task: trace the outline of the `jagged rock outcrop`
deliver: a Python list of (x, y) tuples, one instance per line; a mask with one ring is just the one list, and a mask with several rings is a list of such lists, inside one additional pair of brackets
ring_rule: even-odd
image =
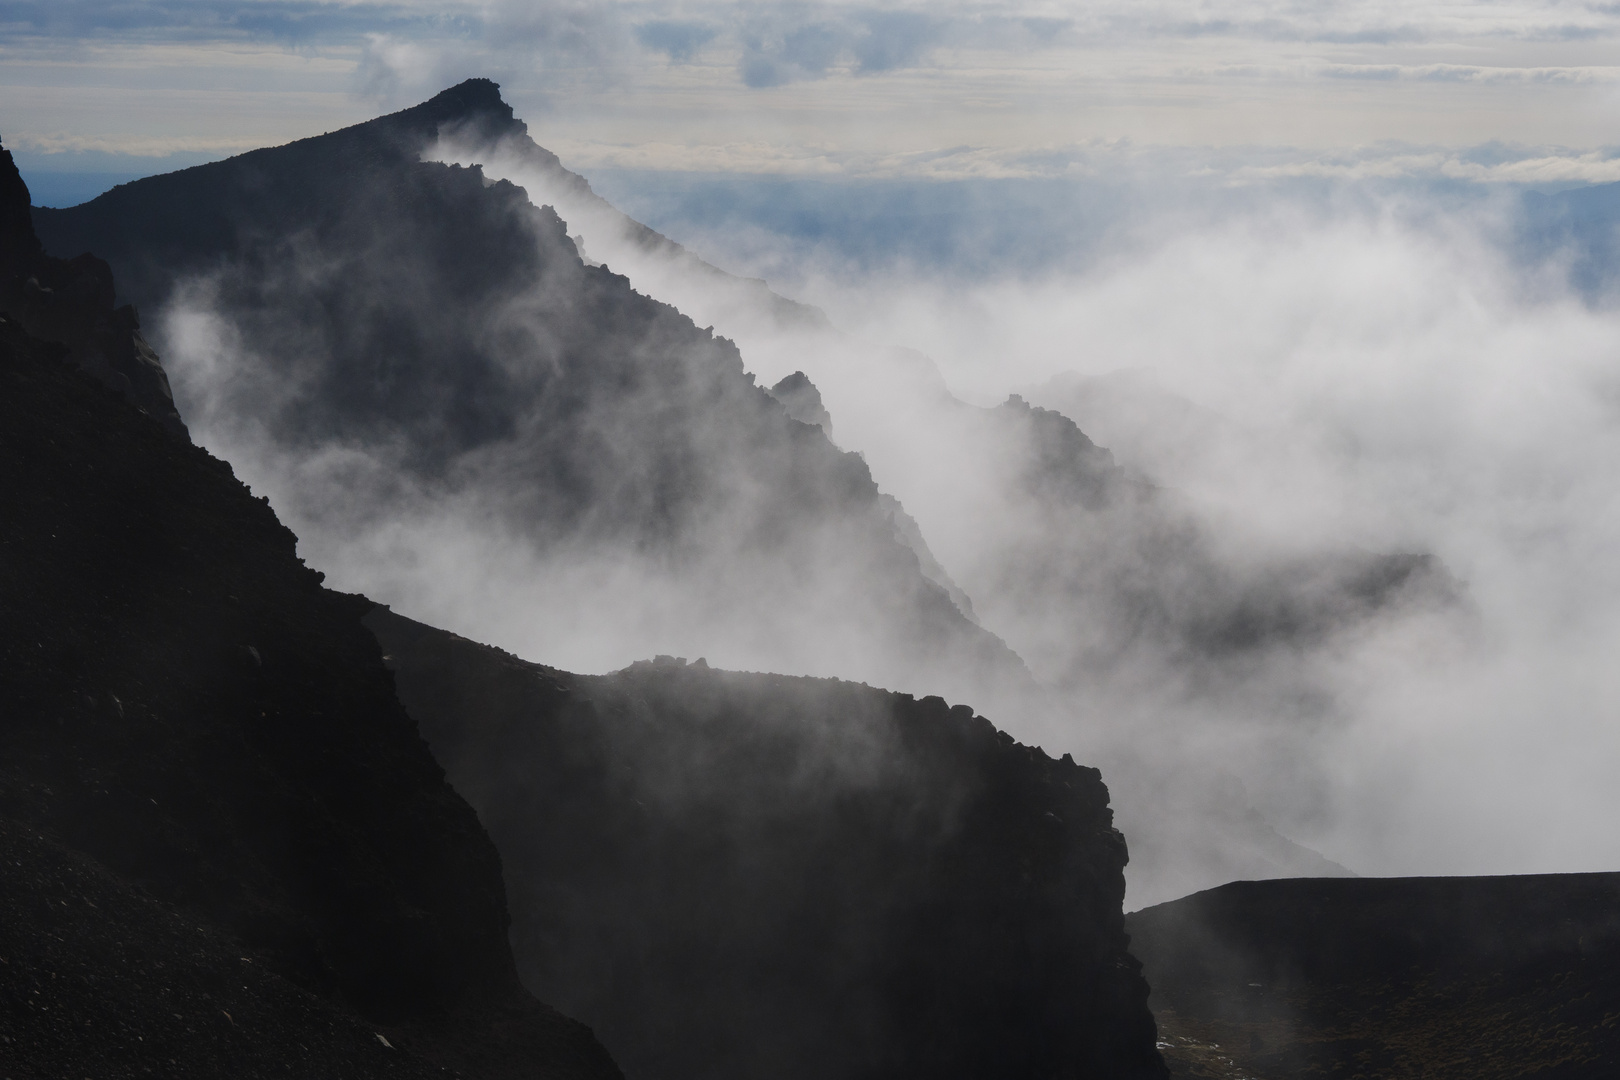
[(9, 152), (0, 147), (0, 202), (6, 207), (0, 224), (0, 309), (30, 335), (64, 345), (68, 359), (109, 387), (123, 394), (176, 435), (186, 436), (186, 429), (175, 408), (167, 375), (141, 332), (139, 318), (133, 305), (115, 306), (113, 278), (106, 261), (84, 252), (68, 260), (47, 256), (31, 225), (28, 191)]
[(1133, 913), (1126, 923), (1153, 989), (1151, 998), (1177, 1075), (1282, 1080), (1299, 1076), (1463, 1079), (1536, 1077), (1596, 1080), (1616, 1075), (1620, 1054), (1620, 873), (1489, 877), (1293, 880), (1238, 882)]
[(761, 1077), (1163, 1077), (1144, 985), (1128, 952), (1120, 913), (1126, 853), (1098, 772), (1018, 744), (967, 707), (830, 680), (725, 672), (666, 656), (605, 676), (580, 676), (530, 663), (377, 608), (366, 620), (385, 647), (402, 699), (502, 850), (512, 899), (514, 948), (527, 985), (593, 1025), (630, 1075), (653, 1080)]
[(803, 372), (794, 372), (778, 381), (770, 389), (770, 395), (783, 404), (789, 416), (804, 423), (819, 426), (831, 439), (832, 433), (832, 421), (817, 388)]
[(1222, 556), (1206, 525), (1171, 493), (1122, 467), (1066, 416), (1014, 395), (979, 421), (997, 431), (983, 440), (1001, 451), (991, 464), (992, 484), (1004, 493), (998, 529), (965, 576), (988, 625), (1001, 628), (1040, 673), (1071, 688), (1105, 678), (1110, 667), (1145, 655), (1186, 671), (1283, 651), (1303, 652), (1405, 605), (1453, 606), (1460, 597), (1460, 586), (1431, 554), (1321, 551), (1283, 556), (1266, 553), (1246, 562)]
[(615, 1080), (617, 1070), (586, 1029), (533, 1000), (520, 986), (506, 939), (507, 913), (499, 857), (472, 810), (452, 789), (396, 697), (375, 640), (358, 621), (370, 602), (331, 592), (295, 555), (295, 536), (217, 460), (69, 363), (67, 346), (33, 337), (12, 317), (0, 316), (0, 738), (0, 1058), (11, 1075), (285, 1075), (289, 1068), (347, 1069), (350, 1076), (529, 1075), (539, 1067), (563, 1076)]
[[(489, 183), (479, 171), (418, 160), (441, 129), (516, 124), (492, 83), (474, 79), (414, 109), (339, 132), (119, 187), (80, 208), (35, 213), (52, 250), (91, 245), (105, 254), (132, 295), (149, 308), (169, 305), (187, 419), (271, 496), (320, 566), (421, 616), (550, 657), (606, 640), (619, 662), (660, 650), (700, 651), (735, 666), (819, 672), (953, 692), (973, 683), (1027, 682), (1018, 657), (963, 614), (899, 539), (863, 460), (835, 448), (820, 430), (797, 423), (746, 373), (735, 347), (580, 256), (563, 222), (508, 183)], [(567, 620), (538, 620), (511, 606), (514, 595), (541, 606), (574, 596)], [(463, 579), (455, 590), (442, 587), (448, 571)]]

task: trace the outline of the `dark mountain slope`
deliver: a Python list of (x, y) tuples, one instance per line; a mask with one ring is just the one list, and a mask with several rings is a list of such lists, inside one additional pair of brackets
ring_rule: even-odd
[[(0, 1058), (19, 1075), (60, 1075), (58, 1068), (201, 1076), (284, 1070), (299, 1062), (347, 1063), (352, 1075), (430, 1075), (441, 1061), (472, 1075), (505, 1076), (540, 1066), (563, 1076), (614, 1078), (618, 1072), (585, 1029), (528, 998), (512, 965), (499, 857), (470, 808), (452, 790), (398, 701), (374, 640), (358, 620), (368, 603), (327, 591), (294, 554), (295, 537), (220, 463), (65, 362), (63, 345), (42, 342), (0, 318), (0, 831), (4, 953), (0, 981)], [(377, 1058), (377, 1029), (412, 1051)]]
[(1620, 873), (1512, 877), (1294, 880), (1235, 883), (1128, 915), (1133, 948), (1143, 961), (1177, 1075), (1277, 1079), (1301, 1076), (1502, 1080), (1531, 1077), (1594, 1080), (1620, 1074)]
[[(749, 666), (834, 671), (893, 684), (960, 687), (971, 679), (1018, 682), (1027, 678), (1015, 656), (964, 616), (897, 538), (863, 460), (836, 450), (821, 431), (795, 421), (745, 373), (736, 348), (580, 257), (562, 222), (508, 183), (487, 183), (478, 171), (418, 161), (425, 143), (444, 125), (514, 124), (492, 83), (472, 80), (414, 109), (344, 131), (124, 186), (74, 210), (35, 212), (53, 251), (90, 245), (105, 253), (134, 297), (180, 314), (167, 340), (189, 422), (268, 492), (322, 565), (398, 604), (461, 628), (483, 625), (478, 593), (505, 598), (528, 587), (540, 603), (576, 592), (583, 598), (566, 617), (595, 621), (579, 634), (503, 610), (532, 646), (562, 648), (596, 633), (632, 657), (676, 641)], [(477, 581), (448, 591), (427, 568), (453, 546), (456, 571)]]
[(1127, 952), (1120, 913), (1125, 855), (1098, 772), (1017, 744), (967, 708), (837, 681), (725, 672), (667, 657), (606, 676), (578, 676), (523, 661), (377, 608), (366, 620), (384, 644), (402, 696), (455, 783), (478, 809), (503, 853), (512, 898), (514, 947), (527, 985), (590, 1022), (631, 1075), (652, 1080), (692, 1077), (1163, 1077), (1137, 966)]

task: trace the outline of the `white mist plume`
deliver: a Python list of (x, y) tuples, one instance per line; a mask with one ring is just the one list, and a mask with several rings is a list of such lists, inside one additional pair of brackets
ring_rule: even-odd
[[(177, 288), (165, 313), (164, 350), (198, 441), (230, 460), (299, 535), (304, 555), (339, 588), (364, 592), (412, 616), (574, 671), (601, 672), (659, 653), (704, 656), (721, 667), (829, 675), (960, 697), (989, 680), (1029, 681), (1015, 655), (965, 617), (907, 544), (904, 515), (879, 493), (860, 460), (833, 447), (818, 428), (795, 421), (745, 373), (734, 349), (605, 272), (582, 265), (557, 218), (471, 172), (435, 165), (384, 173), (379, 183), (423, 183), (388, 202), (391, 215), (418, 213), (433, 223), (380, 227), (369, 188), (332, 197), (337, 238), (285, 224), (262, 258), (230, 262)], [(479, 240), (442, 230), (442, 217), (460, 215)]]
[(1306, 755), (1314, 775), (1290, 776), (1257, 749), (1213, 739), (1199, 749), (1245, 777), (1259, 803), (1294, 833), (1367, 873), (1435, 873), (1597, 870), (1620, 862), (1620, 846), (1604, 823), (1620, 812), (1620, 798), (1591, 762), (1616, 760), (1620, 739), (1610, 720), (1620, 698), (1609, 658), (1620, 645), (1620, 579), (1611, 556), (1620, 540), (1620, 490), (1610, 466), (1620, 448), (1620, 317), (1547, 292), (1482, 239), (1488, 222), (1452, 221), (1421, 231), (1384, 214), (1303, 224), (1283, 213), (1178, 236), (1139, 258), (1084, 279), (982, 287), (969, 298), (925, 284), (888, 293), (881, 312), (854, 291), (826, 302), (864, 332), (902, 335), (934, 353), (955, 383), (985, 394), (1012, 384), (1074, 417), (1093, 437), (1191, 498), (1232, 543), (1259, 549), (1343, 541), (1371, 550), (1431, 550), (1465, 583), (1478, 622), (1469, 636), (1407, 620), (1374, 626), (1320, 659), (1319, 686), (1333, 696), (1330, 716), (1291, 753)]
[[(1284, 649), (1211, 676), (1162, 656), (1136, 657), (1075, 690), (1066, 708), (994, 715), (1017, 734), (1104, 764), (1127, 835), (1172, 835), (1182, 820), (1224, 800), (1238, 816), (1256, 804), (1288, 833), (1367, 873), (1512, 872), (1612, 868), (1620, 852), (1606, 825), (1620, 809), (1606, 770), (1620, 752), (1611, 718), (1620, 690), (1606, 660), (1620, 646), (1619, 487), (1610, 477), (1620, 432), (1620, 320), (1550, 286), (1546, 268), (1515, 267), (1489, 239), (1500, 232), (1488, 199), (1454, 212), (1438, 197), (1357, 200), (1353, 211), (1279, 204), (1139, 238), (1088, 273), (964, 285), (902, 275), (805, 274), (804, 298), (819, 303), (851, 337), (768, 313), (750, 289), (695, 271), (690, 255), (654, 245), (605, 203), (517, 152), (446, 146), (440, 156), (478, 160), (560, 209), (587, 253), (736, 340), (762, 382), (803, 368), (820, 387), (843, 445), (863, 451), (881, 485), (899, 497), (986, 622), (1041, 668), (1038, 655), (975, 589), (973, 561), (1000, 523), (979, 504), (993, 478), (968, 454), (953, 457), (921, 429), (951, 422), (944, 388), (989, 405), (1015, 390), (1061, 412), (1192, 510), (1225, 564), (1240, 568), (1326, 549), (1434, 553), (1464, 587), (1458, 604), (1395, 607), (1302, 649)], [(1213, 883), (1222, 868), (1191, 865), (1201, 836), (1191, 835), (1173, 860), (1132, 870), (1133, 906)]]

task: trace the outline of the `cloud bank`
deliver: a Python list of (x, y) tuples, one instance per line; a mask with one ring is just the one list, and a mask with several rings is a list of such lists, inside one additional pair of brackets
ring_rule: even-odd
[[(1620, 855), (1606, 824), (1620, 808), (1600, 766), (1620, 753), (1608, 720), (1620, 698), (1604, 657), (1620, 646), (1620, 581), (1608, 555), (1620, 541), (1620, 494), (1609, 469), (1619, 441), (1620, 313), (1575, 292), (1558, 252), (1526, 262), (1512, 242), (1520, 204), (1502, 193), (1463, 183), (1254, 178), (1240, 185), (1220, 176), (1150, 186), (879, 183), (699, 180), (656, 205), (654, 223), (739, 273), (767, 271), (869, 344), (922, 349), (958, 394), (988, 407), (1014, 392), (1073, 417), (1099, 444), (1192, 507), (1229, 568), (1273, 566), (1290, 551), (1433, 552), (1456, 579), (1455, 603), (1397, 609), (1316, 643), (1209, 668), (1148, 650), (1073, 685), (1067, 718), (998, 717), (1042, 744), (1104, 765), (1128, 833), (1165, 842), (1166, 829), (1224, 806), (1259, 806), (1283, 832), (1364, 873), (1501, 873), (1608, 868)], [(924, 428), (926, 380), (772, 335), (696, 285), (637, 264), (635, 252), (596, 241), (588, 215), (574, 218), (589, 250), (734, 336), (762, 382), (800, 365), (818, 382), (842, 444), (863, 451), (880, 483), (900, 497), (982, 619), (1050, 679), (1039, 626), (1019, 626), (986, 595), (996, 585), (974, 566), (996, 514), (959, 513), (983, 463), (904, 449), (927, 444)], [(1138, 860), (1132, 904), (1209, 884)], [(1485, 169), (1536, 159), (1535, 151), (1496, 146), (1471, 155)], [(974, 263), (972, 245), (1004, 233), (1015, 235), (1004, 251)], [(1128, 627), (1105, 617), (1091, 626), (1101, 644), (1120, 640)], [(1018, 243), (1042, 231), (1056, 235), (1047, 251)], [(1054, 214), (1067, 198), (1090, 211)], [(870, 250), (855, 239), (877, 227)]]

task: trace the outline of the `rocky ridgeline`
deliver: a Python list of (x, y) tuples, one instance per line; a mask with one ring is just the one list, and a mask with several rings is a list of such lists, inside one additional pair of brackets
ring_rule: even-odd
[[(108, 258), (127, 294), (151, 310), (173, 303), (227, 328), (205, 363), (219, 378), (197, 392), (191, 427), (200, 432), (251, 432), (254, 475), (273, 479), (278, 508), (306, 543), (339, 559), (377, 522), (416, 521), (395, 538), (451, 534), (472, 515), (486, 524), (457, 564), (503, 576), (479, 584), (494, 601), (559, 577), (582, 592), (625, 577), (643, 584), (581, 606), (581, 614), (623, 612), (597, 632), (623, 642), (655, 617), (713, 656), (723, 643), (751, 666), (818, 670), (953, 693), (971, 684), (1028, 684), (1028, 671), (1005, 645), (966, 616), (899, 537), (863, 459), (837, 449), (820, 429), (795, 422), (746, 371), (736, 346), (632, 288), (626, 278), (582, 260), (564, 222), (508, 182), (489, 183), (480, 171), (419, 160), (442, 129), (523, 130), (493, 83), (473, 79), (419, 106), (348, 129), (121, 186), (78, 208), (36, 211), (36, 221), (51, 251), (94, 250)], [(442, 596), (433, 549), (418, 549), (378, 580), (397, 604)], [(344, 580), (367, 581), (368, 562)], [(505, 611), (491, 625), (521, 622)], [(451, 621), (451, 601), (433, 617)]]
[[(520, 986), (506, 938), (507, 914), (499, 857), (470, 807), (453, 791), (397, 699), (375, 641), (358, 620), (369, 604), (326, 590), (296, 556), (294, 535), (220, 463), (170, 425), (72, 364), (78, 332), (73, 313), (99, 319), (108, 303), (50, 307), (69, 342), (41, 340), (28, 329), (49, 328), (24, 294), (22, 311), (0, 314), (0, 834), (0, 1067), (7, 1076), (285, 1076), (289, 1068), (353, 1076), (525, 1076), (541, 1065), (560, 1076), (614, 1078), (619, 1072), (586, 1029), (534, 1001)], [(16, 273), (40, 265), (28, 245), (26, 189), (5, 155), (7, 304), (19, 295)]]
[(1126, 855), (1099, 772), (1019, 744), (969, 708), (834, 680), (725, 672), (666, 656), (607, 676), (580, 676), (533, 664), (377, 608), (366, 620), (384, 645), (403, 701), (503, 852), (514, 917), (511, 939), (527, 986), (590, 1024), (632, 1077), (712, 1077), (1164, 1077), (1142, 978), (1128, 951), (1121, 913)]

